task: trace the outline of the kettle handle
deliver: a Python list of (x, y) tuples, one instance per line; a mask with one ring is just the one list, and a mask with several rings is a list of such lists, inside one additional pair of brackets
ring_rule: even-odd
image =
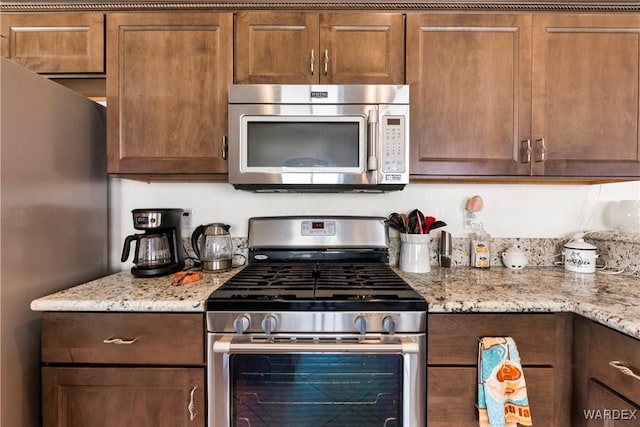
[(205, 229), (208, 226), (204, 225), (201, 225), (197, 226), (192, 234), (191, 238), (191, 242), (192, 248), (198, 260), (200, 260), (200, 251), (198, 243), (199, 239), (199, 238), (203, 233)]
[(126, 236), (124, 244), (123, 251), (121, 257), (121, 262), (126, 262), (129, 257), (131, 243), (135, 240), (136, 242), (139, 238), (141, 234), (135, 234), (133, 235)]

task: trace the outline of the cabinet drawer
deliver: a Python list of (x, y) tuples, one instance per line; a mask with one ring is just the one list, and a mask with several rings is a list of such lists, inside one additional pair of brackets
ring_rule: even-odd
[(556, 317), (552, 314), (434, 314), (428, 316), (428, 365), (477, 365), (479, 339), (485, 336), (509, 336), (513, 337), (517, 345), (523, 365), (555, 366)]
[(37, 72), (50, 73), (105, 73), (105, 41), (104, 37), (105, 19), (104, 15), (100, 13), (62, 13), (60, 14), (28, 14), (4, 15), (1, 20), (2, 42), (2, 56), (25, 67)]
[(597, 382), (590, 379), (588, 387), (588, 407), (583, 410), (581, 415), (585, 419), (587, 427), (637, 427), (640, 422), (640, 407), (631, 404)]
[(43, 314), (42, 329), (42, 359), (44, 363), (147, 364), (200, 365), (204, 364), (204, 314), (150, 313), (66, 313), (48, 312)]
[(593, 323), (591, 327), (591, 333), (589, 353), (590, 365), (590, 377), (595, 378), (609, 387), (637, 404), (640, 404), (640, 379), (624, 373), (609, 363), (615, 361), (631, 369), (631, 374), (640, 376), (640, 341), (598, 324)]
[[(449, 427), (455, 424), (456, 427), (478, 427), (477, 400), (477, 369), (466, 367), (461, 368), (429, 367), (427, 375), (427, 426), (432, 427)], [(553, 411), (555, 395), (554, 370), (550, 368), (524, 368), (524, 372), (533, 423), (536, 426), (554, 426)]]

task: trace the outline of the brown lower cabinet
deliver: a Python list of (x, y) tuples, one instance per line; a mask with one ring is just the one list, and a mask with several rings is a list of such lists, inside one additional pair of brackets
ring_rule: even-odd
[(79, 367), (44, 367), (42, 371), (42, 385), (44, 402), (43, 426), (85, 427), (89, 426), (112, 427), (134, 426), (139, 427), (202, 427), (206, 426), (205, 409), (205, 373), (203, 368)]
[(574, 351), (574, 374), (573, 427), (640, 427), (640, 341), (582, 317), (576, 316), (574, 327), (575, 334)]
[(474, 427), (478, 425), (477, 404), (477, 360), (479, 339), (488, 336), (512, 336), (517, 344), (524, 372), (534, 426), (557, 427), (566, 427), (570, 425), (572, 315), (563, 313), (524, 314), (484, 313), (480, 314), (429, 314), (428, 322), (427, 423), (428, 427)]
[(48, 312), (43, 314), (42, 327), (42, 361), (43, 427), (206, 427), (206, 374), (204, 344), (204, 314), (196, 313), (68, 313)]

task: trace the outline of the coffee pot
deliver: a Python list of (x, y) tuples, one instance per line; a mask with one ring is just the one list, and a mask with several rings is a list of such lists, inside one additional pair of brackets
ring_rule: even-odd
[(181, 249), (180, 223), (183, 209), (135, 209), (132, 211), (134, 228), (138, 230), (144, 230), (143, 234), (128, 235), (125, 239), (121, 260), (123, 263), (129, 258), (131, 244), (135, 242), (134, 257), (133, 261), (135, 265), (130, 272), (137, 277), (153, 277), (171, 274), (184, 268), (184, 258)]
[(230, 225), (219, 223), (213, 223), (196, 227), (191, 237), (191, 241), (193, 250), (201, 264), (203, 271), (223, 271), (232, 268), (233, 251), (232, 240), (229, 231)]

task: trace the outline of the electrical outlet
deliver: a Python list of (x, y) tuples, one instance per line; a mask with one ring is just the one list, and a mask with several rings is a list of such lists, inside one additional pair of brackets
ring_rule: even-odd
[(181, 235), (186, 236), (190, 235), (192, 227), (192, 209), (188, 208), (187, 209), (183, 209), (183, 211), (181, 219)]
[(478, 227), (480, 223), (478, 212), (472, 212), (465, 209), (463, 212), (463, 228), (466, 229), (474, 229)]

